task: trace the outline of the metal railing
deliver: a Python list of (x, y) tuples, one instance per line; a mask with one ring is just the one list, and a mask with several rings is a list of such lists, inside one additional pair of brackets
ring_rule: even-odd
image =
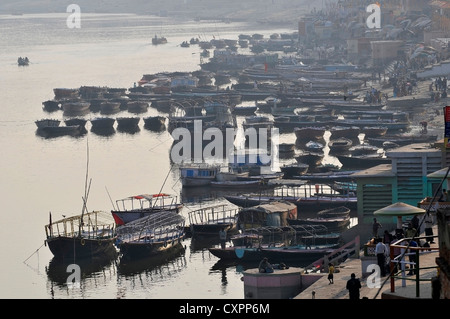
[[(420, 297), (420, 282), (431, 282), (432, 278), (424, 278), (425, 272), (426, 270), (435, 269), (437, 270), (437, 265), (421, 267), (421, 256), (422, 258), (422, 262), (425, 255), (439, 252), (439, 247), (434, 248), (430, 247), (412, 247), (408, 244), (412, 238), (402, 238), (390, 245), (390, 288), (391, 292), (395, 292), (395, 279), (402, 279), (402, 287), (406, 287), (406, 280), (415, 281), (416, 293), (416, 297)], [(407, 277), (405, 273), (406, 265), (409, 265), (409, 272), (415, 276)], [(421, 239), (425, 239), (431, 237), (431, 236), (425, 236), (421, 237), (414, 237), (414, 239), (418, 244)], [(432, 236), (433, 239), (439, 236)], [(408, 260), (404, 259), (408, 256)]]
[(332, 263), (336, 265), (349, 257), (354, 255), (359, 259), (360, 239), (359, 234), (355, 239), (336, 249), (319, 259), (304, 268), (304, 273), (306, 274), (311, 272), (315, 272), (328, 271), (328, 264)]

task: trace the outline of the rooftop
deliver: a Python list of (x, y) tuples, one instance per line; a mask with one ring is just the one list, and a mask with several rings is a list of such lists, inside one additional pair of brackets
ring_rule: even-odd
[(369, 177), (392, 177), (396, 175), (392, 173), (392, 165), (390, 164), (381, 164), (370, 168), (353, 173), (351, 176), (355, 178), (359, 178), (364, 177), (364, 178)]

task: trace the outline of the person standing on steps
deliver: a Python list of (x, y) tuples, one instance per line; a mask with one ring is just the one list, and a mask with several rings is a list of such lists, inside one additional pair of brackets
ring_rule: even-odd
[(381, 223), (378, 222), (376, 218), (374, 218), (373, 221), (373, 236), (374, 238), (378, 238), (378, 232), (381, 227), (382, 229), (382, 227)]
[(351, 274), (351, 279), (350, 279), (347, 281), (346, 288), (349, 292), (349, 299), (351, 300), (355, 300), (360, 299), (360, 293), (361, 283), (354, 273)]

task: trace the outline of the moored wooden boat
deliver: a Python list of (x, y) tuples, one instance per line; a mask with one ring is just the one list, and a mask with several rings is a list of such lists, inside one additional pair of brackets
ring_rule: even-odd
[(288, 226), (288, 219), (297, 218), (297, 206), (292, 202), (281, 200), (267, 200), (269, 201), (264, 201), (259, 204), (249, 207), (243, 208), (237, 213), (237, 218), (239, 225), (239, 229), (244, 230), (257, 227), (274, 226)]
[(133, 113), (143, 113), (147, 111), (149, 106), (149, 103), (144, 101), (130, 101), (126, 103), (128, 112)]
[(310, 246), (304, 245), (284, 246), (280, 245), (276, 246), (271, 246), (265, 245), (258, 247), (247, 247), (241, 246), (225, 247), (224, 249), (215, 247), (209, 248), (210, 253), (222, 260), (230, 260), (247, 262), (256, 261), (260, 261), (264, 257), (268, 257), (272, 262), (279, 261), (277, 262), (290, 261), (303, 262), (306, 264), (311, 261), (316, 260), (331, 252), (337, 245), (333, 244), (332, 245)]
[(179, 213), (183, 207), (183, 203), (179, 202), (177, 196), (162, 193), (156, 194), (141, 194), (127, 197), (116, 201), (116, 205), (115, 209), (111, 210), (111, 213), (117, 226), (121, 226), (131, 222), (137, 219), (145, 217), (154, 213), (163, 211)]
[(68, 102), (63, 102), (61, 103), (61, 107), (63, 110), (65, 114), (73, 114), (75, 115), (80, 114), (84, 114), (90, 111), (90, 102), (78, 101), (66, 101)]
[(330, 230), (342, 230), (347, 227), (350, 223), (350, 218), (349, 214), (344, 216), (324, 217), (308, 218), (290, 219), (289, 222), (290, 225), (302, 225), (306, 224), (313, 225), (322, 225), (326, 226)]
[(48, 118), (44, 119), (36, 120), (35, 123), (38, 128), (38, 129), (46, 127), (55, 127), (59, 126), (61, 121), (57, 119), (49, 119)]
[(208, 165), (204, 165), (198, 164), (200, 165), (191, 164), (193, 165), (185, 165), (180, 167), (180, 172), (182, 184), (183, 187), (190, 187), (203, 186), (210, 185), (211, 181), (215, 181), (217, 175), (220, 170), (220, 166)]
[(237, 218), (238, 210), (235, 208), (229, 208), (224, 205), (218, 205), (197, 209), (188, 213), (189, 222), (189, 226), (192, 237), (205, 236), (219, 236), (219, 231), (224, 230), (230, 235), (238, 232), (237, 223)]
[(90, 120), (93, 129), (108, 129), (113, 128), (113, 126), (116, 120), (115, 118), (107, 117), (97, 117)]
[(65, 125), (63, 126), (48, 126), (40, 128), (38, 130), (46, 135), (54, 136), (69, 135), (77, 135), (81, 133), (81, 127), (78, 125)]
[(308, 141), (312, 139), (317, 140), (322, 139), (327, 127), (321, 126), (307, 126), (305, 127), (298, 127), (294, 128), (294, 132), (297, 139), (297, 140), (304, 141)]
[(363, 169), (370, 168), (382, 164), (390, 164), (391, 160), (388, 158), (382, 157), (382, 154), (376, 153), (377, 154), (357, 155), (336, 155), (341, 164), (346, 168), (352, 168)]
[(351, 154), (356, 156), (361, 155), (375, 154), (378, 152), (379, 148), (375, 146), (371, 145), (367, 143), (364, 143), (360, 144), (354, 145), (348, 149)]
[(329, 148), (331, 153), (340, 153), (347, 152), (353, 144), (352, 140), (344, 137), (334, 139), (330, 139), (328, 145)]
[(362, 133), (366, 134), (365, 135), (365, 138), (372, 137), (376, 137), (383, 136), (387, 133), (388, 129), (388, 127), (384, 126), (366, 126), (362, 128)]
[(121, 109), (120, 110), (121, 105), (121, 102), (107, 101), (105, 101), (100, 103), (100, 113), (103, 114), (111, 114), (118, 113)]
[(85, 127), (87, 120), (87, 119), (77, 117), (75, 118), (71, 118), (64, 120), (64, 121), (67, 127), (68, 126), (77, 125), (81, 127), (79, 128), (85, 128)]
[(116, 120), (118, 125), (118, 129), (128, 129), (135, 128), (139, 125), (140, 119), (140, 117), (117, 117)]
[(356, 126), (343, 126), (337, 125), (330, 128), (330, 132), (331, 134), (330, 139), (336, 139), (342, 137), (347, 138), (352, 140), (358, 138), (359, 135), (361, 131), (360, 127)]
[(162, 36), (158, 37), (156, 34), (152, 39), (152, 44), (155, 45), (163, 44), (167, 43), (167, 38)]
[(401, 146), (417, 143), (422, 143), (435, 142), (438, 136), (436, 135), (418, 134), (414, 135), (408, 134), (389, 134), (379, 137), (368, 137), (367, 140), (370, 144), (381, 147), (383, 143), (387, 141), (395, 143)]
[(309, 165), (304, 163), (293, 163), (291, 164), (286, 164), (280, 167), (281, 172), (283, 172), (283, 178), (287, 179), (306, 174), (309, 168)]
[(126, 261), (140, 259), (151, 257), (159, 257), (163, 255), (168, 255), (172, 252), (178, 250), (182, 247), (181, 243), (185, 236), (185, 231), (184, 226), (185, 220), (183, 216), (174, 212), (161, 211), (133, 221), (127, 224), (117, 228), (117, 245), (120, 251), (120, 259)]
[(340, 206), (336, 207), (319, 211), (317, 214), (318, 217), (326, 218), (335, 217), (345, 217), (349, 216), (351, 211), (348, 207), (343, 206)]
[(258, 108), (256, 105), (238, 105), (234, 107), (232, 111), (235, 115), (254, 115)]
[(167, 118), (163, 116), (149, 116), (143, 118), (144, 124), (144, 128), (155, 131), (161, 131), (165, 129), (166, 127), (166, 122)]
[(43, 102), (42, 101), (43, 107), (43, 109), (48, 112), (52, 112), (60, 109), (60, 101), (54, 100), (48, 100)]
[(99, 211), (94, 211), (66, 218), (53, 222), (50, 213), (50, 219), (49, 224), (45, 226), (46, 236), (46, 243), (55, 258), (60, 259), (107, 257), (116, 253), (116, 249), (114, 245), (116, 238), (116, 229), (110, 213)]
[(79, 89), (71, 88), (55, 88), (53, 89), (55, 97), (54, 100), (70, 99), (77, 98), (79, 94)]
[(321, 164), (324, 157), (325, 156), (323, 152), (309, 152), (305, 151), (295, 157), (295, 158), (299, 164), (300, 163), (308, 164), (310, 168), (317, 166)]

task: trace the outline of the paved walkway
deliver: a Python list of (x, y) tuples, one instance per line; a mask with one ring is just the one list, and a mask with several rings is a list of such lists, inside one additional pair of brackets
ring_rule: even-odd
[[(355, 273), (356, 277), (360, 278), (362, 287), (360, 293), (360, 298), (377, 299), (396, 299), (401, 298), (416, 299), (416, 285), (415, 281), (409, 280), (405, 280), (405, 287), (402, 287), (402, 279), (395, 279), (395, 292), (391, 292), (390, 280), (385, 277), (381, 277), (381, 288), (371, 288), (367, 286), (367, 278), (362, 278), (362, 263), (360, 258), (349, 258), (344, 262), (337, 266), (334, 276), (334, 284), (329, 284), (327, 277), (327, 273), (323, 273), (322, 277), (295, 297), (292, 299), (313, 299), (313, 290), (316, 299), (349, 299), (349, 295), (345, 285), (350, 278), (351, 273)], [(420, 268), (427, 267), (436, 267), (435, 259), (440, 254), (436, 252), (420, 255)], [(431, 299), (431, 281), (422, 281), (419, 287), (419, 299)], [(425, 269), (420, 272), (420, 279), (425, 278), (430, 279), (437, 274), (435, 269)], [(437, 248), (438, 244), (431, 244), (431, 248)], [(437, 234), (437, 228), (434, 228), (434, 234)], [(407, 276), (407, 278), (413, 278), (413, 276)]]

